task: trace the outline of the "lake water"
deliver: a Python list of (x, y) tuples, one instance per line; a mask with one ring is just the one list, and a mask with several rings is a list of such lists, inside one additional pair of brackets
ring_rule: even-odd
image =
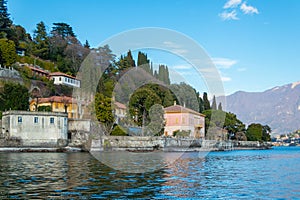
[[(223, 152), (211, 152), (205, 157), (201, 157), (197, 152), (186, 153), (175, 162), (153, 172), (141, 173), (129, 173), (118, 171), (103, 164), (88, 153), (0, 153), (0, 199), (46, 199), (134, 199), (241, 199), (300, 199), (300, 147), (278, 147), (271, 150), (247, 150)], [(127, 164), (120, 160), (120, 166)]]

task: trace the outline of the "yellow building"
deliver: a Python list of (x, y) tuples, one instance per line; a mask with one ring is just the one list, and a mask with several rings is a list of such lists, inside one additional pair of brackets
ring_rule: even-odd
[(48, 106), (50, 107), (52, 112), (57, 112), (68, 113), (68, 118), (79, 118), (79, 109), (76, 100), (71, 97), (63, 96), (50, 96), (52, 97), (44, 98), (35, 98), (30, 101), (30, 111), (36, 111), (38, 107), (44, 106)]

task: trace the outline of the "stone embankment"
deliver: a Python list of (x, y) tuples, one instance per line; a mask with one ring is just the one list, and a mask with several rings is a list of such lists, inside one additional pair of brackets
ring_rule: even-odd
[(157, 150), (164, 151), (222, 151), (240, 149), (266, 149), (271, 148), (272, 145), (268, 143), (264, 143), (248, 141), (239, 142), (237, 141), (224, 141), (208, 140), (188, 138), (157, 137), (141, 137), (111, 136), (103, 136), (99, 139), (95, 139), (91, 141), (90, 151), (159, 151)]

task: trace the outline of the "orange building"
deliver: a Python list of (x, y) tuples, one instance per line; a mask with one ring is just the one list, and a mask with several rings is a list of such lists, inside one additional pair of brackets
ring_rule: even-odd
[(186, 131), (190, 132), (190, 133), (189, 137), (202, 138), (206, 137), (205, 136), (205, 115), (202, 114), (188, 108), (178, 105), (173, 105), (175, 106), (171, 106), (164, 109), (165, 113), (164, 116), (166, 123), (164, 132), (165, 136), (173, 136), (175, 131)]
[(50, 96), (52, 97), (44, 98), (35, 98), (30, 101), (30, 111), (36, 111), (38, 107), (43, 106), (48, 106), (50, 107), (52, 112), (64, 112), (68, 113), (68, 118), (79, 118), (79, 108), (77, 104), (76, 100), (71, 97), (63, 96)]

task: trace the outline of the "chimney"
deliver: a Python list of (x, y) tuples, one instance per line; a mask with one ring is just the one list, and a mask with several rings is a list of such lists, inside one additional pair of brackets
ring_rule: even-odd
[(176, 105), (176, 101), (174, 101), (174, 107)]

